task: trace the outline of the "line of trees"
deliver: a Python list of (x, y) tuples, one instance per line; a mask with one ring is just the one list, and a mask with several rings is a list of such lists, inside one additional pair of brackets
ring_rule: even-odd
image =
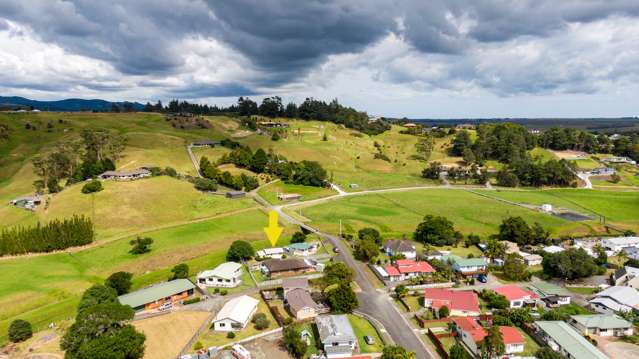
[(4, 229), (0, 232), (0, 256), (42, 252), (48, 252), (65, 249), (71, 247), (85, 245), (93, 242), (95, 235), (94, 227), (91, 219), (83, 216), (75, 216), (71, 218), (62, 220), (56, 219), (43, 225), (39, 223), (31, 227), (16, 227)]

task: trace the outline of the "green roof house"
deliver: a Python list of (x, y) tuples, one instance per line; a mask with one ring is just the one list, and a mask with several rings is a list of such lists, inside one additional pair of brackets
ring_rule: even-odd
[(291, 254), (297, 256), (308, 256), (313, 254), (317, 252), (318, 248), (318, 243), (307, 243), (304, 242), (300, 243), (293, 243), (286, 247), (286, 250)]
[(610, 314), (595, 314), (593, 315), (573, 315), (570, 319), (570, 324), (580, 332), (585, 335), (610, 336), (620, 337), (633, 335), (633, 324), (616, 315)]
[(537, 326), (540, 336), (551, 349), (560, 353), (568, 358), (581, 359), (606, 359), (609, 358), (605, 355), (589, 342), (579, 333), (575, 329), (565, 322), (561, 321), (539, 321), (534, 323)]
[(165, 310), (171, 308), (174, 303), (179, 302), (190, 297), (194, 294), (195, 285), (189, 279), (178, 279), (153, 285), (118, 297), (119, 302), (123, 305), (129, 305), (137, 312), (157, 310)]
[(544, 304), (550, 307), (556, 307), (570, 304), (571, 300), (571, 295), (567, 290), (563, 288), (548, 282), (541, 281), (533, 284), (528, 287), (528, 288), (540, 297)]
[(452, 267), (454, 271), (460, 273), (465, 276), (480, 274), (485, 274), (487, 267), (488, 263), (485, 258), (464, 258), (454, 255), (448, 255), (442, 257), (442, 261), (448, 261), (452, 263)]

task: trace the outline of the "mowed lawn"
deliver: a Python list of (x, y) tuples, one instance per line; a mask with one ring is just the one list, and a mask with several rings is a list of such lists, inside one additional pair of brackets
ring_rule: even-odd
[(268, 185), (264, 186), (258, 190), (258, 194), (270, 203), (273, 204), (281, 204), (287, 202), (278, 200), (277, 196), (279, 193), (290, 194), (299, 194), (302, 196), (301, 201), (303, 201), (326, 197), (338, 194), (334, 190), (327, 188), (299, 185), (285, 183), (281, 181), (277, 181)]
[(343, 230), (354, 233), (360, 228), (369, 226), (379, 229), (385, 237), (393, 237), (410, 236), (426, 214), (445, 216), (453, 222), (456, 228), (465, 234), (473, 233), (484, 236), (496, 233), (502, 220), (510, 216), (520, 216), (526, 219), (529, 223), (538, 222), (554, 234), (587, 232), (589, 228), (582, 224), (571, 222), (485, 197), (463, 190), (428, 189), (362, 195), (333, 200), (314, 206), (305, 207), (302, 214), (313, 221), (312, 223), (329, 232), (336, 233), (339, 228), (339, 221), (342, 220)]
[(607, 222), (623, 228), (639, 230), (639, 192), (602, 190), (558, 189), (554, 190), (520, 191), (513, 191), (505, 190), (485, 192), (489, 195), (516, 202), (537, 205), (548, 203), (558, 207), (567, 208), (581, 213), (593, 215), (595, 220), (592, 226), (596, 226), (599, 220), (598, 216), (604, 216)]
[[(53, 196), (47, 210), (42, 206), (34, 213), (5, 204), (0, 207), (0, 218), (5, 213), (17, 213), (28, 217), (20, 223), (41, 221), (45, 222), (55, 219), (69, 218), (75, 215), (84, 215), (93, 219), (97, 233), (98, 240), (160, 228), (256, 206), (251, 199), (230, 200), (223, 197), (204, 193), (196, 190), (191, 183), (163, 176), (132, 181), (103, 181), (104, 190), (93, 194), (81, 194), (82, 184), (74, 185)], [(0, 227), (14, 225), (13, 214), (8, 216), (8, 220), (0, 219)]]
[[(184, 262), (188, 264), (193, 274), (207, 268), (211, 268), (224, 261), (226, 251), (232, 242), (239, 239), (250, 241), (259, 249), (268, 245), (262, 230), (267, 222), (267, 216), (258, 209), (243, 213), (217, 218), (147, 233), (143, 234), (154, 239), (151, 253), (136, 256), (128, 253), (130, 247), (128, 238), (113, 241), (75, 253), (63, 253), (14, 259), (0, 260), (0, 269), (4, 277), (0, 284), (0, 344), (6, 340), (6, 331), (11, 320), (18, 318), (29, 320), (38, 329), (46, 327), (49, 323), (72, 318), (80, 295), (87, 288), (95, 283), (100, 283), (114, 271), (128, 271), (134, 273), (134, 284), (136, 288), (168, 279), (172, 265)], [(292, 230), (287, 228), (287, 235)]]
[(133, 324), (137, 329), (146, 335), (144, 359), (172, 359), (177, 357), (183, 347), (197, 331), (210, 314), (209, 312), (191, 311), (178, 311), (172, 313), (142, 320), (134, 321)]

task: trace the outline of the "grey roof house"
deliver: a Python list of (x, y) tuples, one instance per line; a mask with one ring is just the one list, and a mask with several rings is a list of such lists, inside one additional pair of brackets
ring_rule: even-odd
[(607, 359), (608, 357), (600, 351), (568, 324), (562, 321), (536, 321), (535, 325), (538, 331), (538, 335), (544, 340), (551, 349), (560, 353), (570, 359)]
[(631, 287), (621, 286), (613, 286), (595, 294), (595, 298), (590, 300), (590, 305), (596, 312), (604, 314), (613, 314), (618, 311), (622, 311), (626, 312), (631, 311), (639, 312), (639, 291)]
[(294, 315), (297, 320), (302, 320), (312, 318), (317, 316), (319, 307), (317, 303), (313, 300), (309, 292), (305, 289), (300, 288), (296, 288), (287, 292), (285, 295), (286, 302), (289, 308), (290, 312)]
[(142, 178), (151, 176), (152, 173), (146, 169), (135, 169), (137, 170), (125, 171), (107, 171), (99, 175), (98, 178), (104, 180), (130, 180)]
[(416, 247), (410, 242), (406, 240), (388, 240), (384, 245), (384, 251), (387, 255), (391, 256), (398, 255), (402, 255), (408, 259), (414, 259), (416, 256)]
[(596, 314), (594, 315), (574, 315), (570, 317), (570, 324), (584, 335), (588, 335), (609, 336), (620, 337), (633, 334), (633, 324), (616, 315)]
[(347, 315), (320, 315), (315, 318), (315, 323), (318, 329), (319, 334), (323, 349), (327, 358), (350, 357), (357, 346), (357, 340)]

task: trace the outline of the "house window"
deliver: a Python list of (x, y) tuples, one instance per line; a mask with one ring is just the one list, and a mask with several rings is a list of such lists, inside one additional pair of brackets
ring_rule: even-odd
[(219, 323), (219, 327), (225, 327), (225, 323)]

